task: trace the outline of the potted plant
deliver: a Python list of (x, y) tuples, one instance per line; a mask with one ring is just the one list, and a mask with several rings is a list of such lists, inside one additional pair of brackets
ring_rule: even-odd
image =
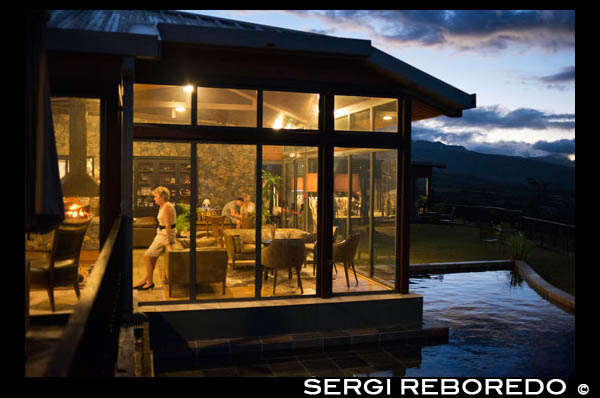
[(176, 225), (177, 233), (180, 237), (182, 232), (190, 230), (190, 204), (176, 204), (176, 211), (177, 215), (176, 220)]
[[(262, 170), (262, 182), (263, 180), (262, 189), (262, 225), (266, 225), (271, 218), (271, 213), (269, 207), (270, 202), (276, 189), (279, 189), (282, 179), (282, 177), (272, 174), (265, 170)], [(248, 219), (252, 225), (256, 225), (256, 210), (248, 214)]]

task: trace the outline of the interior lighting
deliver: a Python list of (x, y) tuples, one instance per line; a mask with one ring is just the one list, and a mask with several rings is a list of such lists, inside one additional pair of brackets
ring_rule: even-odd
[(283, 126), (283, 115), (280, 114), (274, 122), (272, 128), (275, 129), (281, 129)]
[(175, 108), (177, 112), (184, 112), (186, 110), (185, 107), (177, 107)]
[(383, 120), (391, 120), (392, 118), (392, 116), (386, 115), (387, 116), (383, 116)]
[(188, 85), (184, 87), (184, 91), (190, 93), (193, 91), (193, 87), (192, 85)]

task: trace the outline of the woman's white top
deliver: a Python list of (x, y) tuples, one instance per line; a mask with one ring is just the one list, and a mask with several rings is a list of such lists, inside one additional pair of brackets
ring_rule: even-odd
[[(160, 226), (164, 226), (176, 224), (176, 211), (174, 207), (170, 202), (166, 202), (160, 209), (157, 216), (157, 219)], [(164, 208), (167, 206), (171, 207), (172, 210), (170, 219), (168, 220), (165, 219), (166, 215), (164, 213)]]

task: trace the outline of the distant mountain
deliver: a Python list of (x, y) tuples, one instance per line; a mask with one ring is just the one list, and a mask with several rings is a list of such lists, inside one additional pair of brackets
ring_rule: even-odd
[(438, 142), (420, 141), (412, 141), (411, 153), (412, 161), (446, 163), (446, 169), (434, 169), (435, 174), (446, 174), (459, 175), (464, 179), (471, 178), (497, 184), (517, 186), (528, 186), (528, 178), (533, 178), (539, 182), (550, 183), (548, 189), (553, 190), (574, 190), (575, 172), (574, 165), (561, 163), (554, 157), (528, 158), (512, 156), (485, 154), (468, 150), (461, 146), (447, 145)]
[(558, 155), (547, 155), (549, 156), (531, 157), (527, 158), (538, 161), (555, 164), (561, 165), (574, 168), (575, 166), (575, 161), (571, 161), (568, 159), (562, 156)]

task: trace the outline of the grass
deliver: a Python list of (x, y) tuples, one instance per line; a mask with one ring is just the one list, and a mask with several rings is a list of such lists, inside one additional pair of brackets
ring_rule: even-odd
[[(506, 251), (500, 251), (497, 243), (486, 244), (479, 239), (479, 231), (477, 227), (457, 224), (453, 226), (429, 224), (411, 224), (410, 264), (442, 262), (453, 262), (508, 259), (510, 254)], [(544, 279), (551, 284), (568, 293), (575, 295), (575, 258), (574, 254), (567, 255), (553, 250), (536, 247), (530, 253), (527, 263)], [(374, 242), (375, 263), (393, 261), (394, 255), (394, 236), (395, 230), (393, 226), (377, 226)], [(359, 250), (365, 257), (367, 252), (367, 239), (361, 239)]]

